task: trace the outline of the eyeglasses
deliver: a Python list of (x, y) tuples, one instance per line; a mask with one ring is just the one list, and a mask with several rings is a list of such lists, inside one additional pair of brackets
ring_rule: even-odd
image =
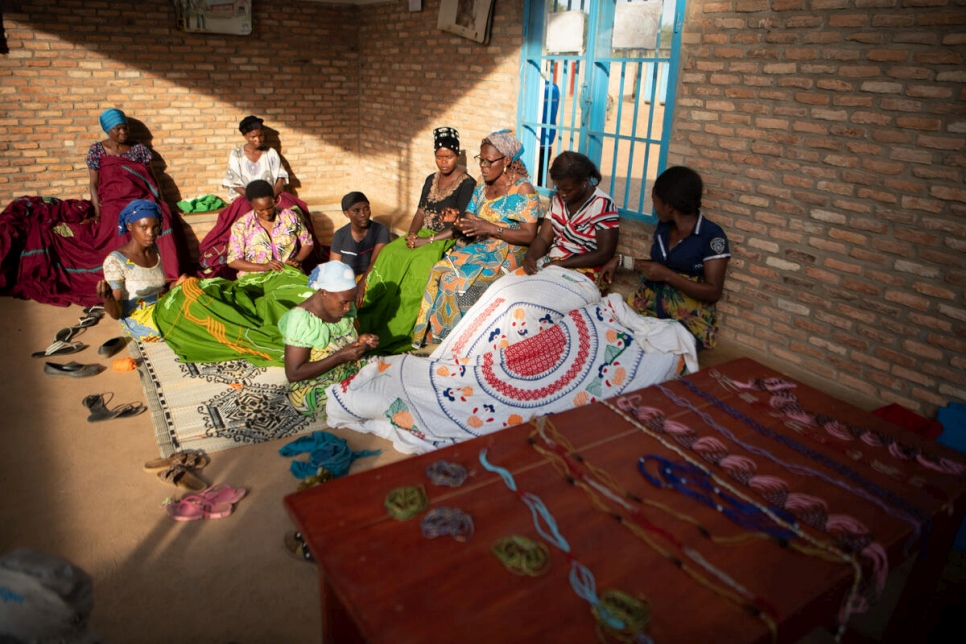
[(480, 156), (481, 155), (476, 155), (474, 158), (479, 164), (481, 168), (487, 168), (491, 166), (495, 163), (505, 158), (505, 155), (494, 159), (486, 159)]

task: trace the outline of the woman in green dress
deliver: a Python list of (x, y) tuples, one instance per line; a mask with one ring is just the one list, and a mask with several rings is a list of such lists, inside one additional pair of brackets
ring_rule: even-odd
[(359, 311), (359, 326), (361, 331), (374, 333), (380, 337), (381, 353), (392, 354), (411, 350), (411, 336), (428, 277), (433, 267), (454, 244), (453, 222), (465, 211), (472, 197), (476, 181), (459, 166), (460, 143), (458, 130), (447, 127), (434, 129), (435, 160), (438, 171), (428, 176), (424, 184), (418, 207), (406, 237), (396, 239), (383, 248), (366, 279), (363, 303)]
[(378, 347), (379, 337), (371, 334), (358, 335), (355, 326), (354, 302), (357, 288), (354, 271), (347, 265), (338, 261), (331, 261), (317, 267), (309, 277), (309, 287), (315, 291), (309, 298), (282, 316), (278, 324), (284, 344), (284, 363), (286, 375), (291, 384), (289, 399), (300, 413), (313, 416), (325, 413), (326, 388), (357, 373), (364, 362), (360, 360), (365, 352)]

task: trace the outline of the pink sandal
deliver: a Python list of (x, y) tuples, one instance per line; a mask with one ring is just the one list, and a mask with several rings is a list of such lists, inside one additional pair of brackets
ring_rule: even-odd
[(223, 483), (210, 487), (199, 493), (187, 495), (180, 500), (165, 505), (165, 509), (172, 518), (179, 521), (189, 521), (203, 519), (215, 519), (227, 517), (232, 513), (234, 504), (244, 497), (247, 492), (244, 488), (236, 489)]

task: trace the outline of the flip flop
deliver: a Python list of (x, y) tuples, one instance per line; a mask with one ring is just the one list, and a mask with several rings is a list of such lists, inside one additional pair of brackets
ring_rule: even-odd
[(168, 469), (176, 465), (182, 466), (188, 469), (201, 469), (210, 463), (210, 458), (206, 455), (200, 452), (178, 451), (167, 457), (154, 459), (150, 461), (145, 462), (143, 467), (145, 471), (151, 471)]
[(95, 305), (81, 309), (85, 317), (95, 316), (99, 319), (105, 315), (105, 309), (103, 305)]
[(64, 342), (68, 342), (74, 335), (76, 330), (72, 327), (66, 327), (59, 330), (55, 335), (55, 341)]
[(247, 490), (243, 488), (233, 488), (226, 484), (216, 484), (201, 492), (197, 495), (213, 505), (220, 505), (226, 503), (233, 505), (242, 499), (247, 494)]
[(232, 504), (212, 504), (199, 496), (193, 494), (186, 496), (182, 499), (165, 505), (166, 512), (174, 519), (181, 521), (189, 521), (203, 519), (215, 519), (227, 517), (233, 512)]
[(98, 354), (104, 357), (111, 357), (125, 347), (126, 341), (124, 337), (119, 336), (106, 341), (98, 348)]
[(88, 345), (78, 342), (71, 342), (56, 340), (44, 351), (40, 351), (30, 354), (35, 358), (47, 357), (72, 354), (86, 349)]
[(101, 315), (86, 315), (79, 318), (77, 324), (72, 328), (77, 329), (84, 329), (91, 326), (96, 325), (100, 319)]
[(97, 422), (119, 418), (126, 418), (136, 416), (144, 412), (146, 408), (142, 403), (129, 403), (118, 406), (112, 409), (107, 408), (106, 404), (114, 395), (109, 393), (107, 399), (101, 394), (92, 394), (83, 399), (82, 404), (89, 409), (91, 413), (88, 418), (88, 422)]

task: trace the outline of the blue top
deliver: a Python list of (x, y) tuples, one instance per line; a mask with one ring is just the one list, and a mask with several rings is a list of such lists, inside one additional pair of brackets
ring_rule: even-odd
[(699, 213), (698, 220), (689, 236), (678, 243), (673, 249), (669, 248), (670, 223), (660, 222), (655, 230), (651, 253), (651, 259), (679, 273), (704, 278), (704, 262), (714, 259), (731, 258), (728, 240), (722, 228)]

